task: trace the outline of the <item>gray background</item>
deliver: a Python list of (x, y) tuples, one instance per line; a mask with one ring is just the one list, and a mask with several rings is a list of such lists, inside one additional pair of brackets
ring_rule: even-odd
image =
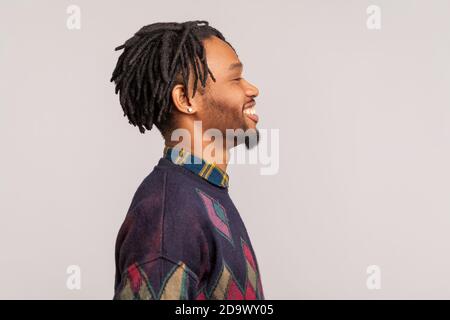
[[(450, 298), (450, 196), (450, 128), (450, 1), (165, 1), (1, 1), (0, 5), (0, 213), (0, 298), (111, 299), (113, 294), (115, 237), (137, 186), (151, 170), (162, 153), (162, 139), (156, 130), (143, 135), (125, 119), (109, 79), (119, 53), (113, 51), (143, 25), (159, 21), (207, 20), (221, 31), (236, 48), (245, 66), (244, 76), (258, 86), (257, 111), (261, 118), (259, 128), (280, 129), (280, 168), (277, 175), (262, 176), (257, 165), (232, 165), (229, 169), (231, 195), (249, 231), (260, 267), (266, 299), (335, 299)], [(366, 286), (366, 267), (373, 264), (381, 267), (381, 290), (369, 290)], [(81, 290), (68, 290), (66, 268), (71, 264), (79, 265), (82, 271)], [(81, 7), (81, 30), (68, 30), (66, 9), (71, 3)], [(373, 4), (381, 7), (381, 30), (368, 30), (366, 8)]]

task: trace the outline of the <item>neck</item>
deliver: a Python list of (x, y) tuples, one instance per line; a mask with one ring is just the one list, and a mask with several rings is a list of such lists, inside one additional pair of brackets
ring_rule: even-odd
[(209, 141), (195, 141), (192, 143), (188, 144), (181, 142), (174, 142), (165, 140), (165, 145), (169, 147), (173, 147), (182, 148), (197, 157), (202, 159), (207, 162), (211, 163), (215, 163), (215, 166), (225, 172), (229, 161), (229, 150), (223, 147), (223, 143), (219, 144)]

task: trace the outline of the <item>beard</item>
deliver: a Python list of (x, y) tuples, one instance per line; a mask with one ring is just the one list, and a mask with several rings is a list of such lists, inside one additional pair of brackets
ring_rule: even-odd
[(252, 131), (247, 134), (245, 134), (245, 145), (248, 151), (249, 150), (253, 148), (259, 144), (260, 138), (260, 134), (258, 129), (251, 129), (247, 131)]
[(240, 136), (234, 137), (233, 145), (236, 146), (243, 142), (248, 151), (258, 145), (260, 141), (260, 131), (256, 128), (250, 128), (245, 120), (243, 112), (243, 105), (237, 108), (217, 101), (207, 93), (204, 96), (204, 101), (209, 109), (209, 113), (208, 118), (213, 119), (210, 124), (216, 124), (214, 127), (220, 130), (227, 139), (226, 129), (230, 129), (237, 130), (242, 129), (244, 132), (244, 137)]

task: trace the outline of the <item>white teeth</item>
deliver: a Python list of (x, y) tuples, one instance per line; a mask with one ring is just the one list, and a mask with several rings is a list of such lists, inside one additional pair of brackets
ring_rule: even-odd
[(255, 108), (256, 107), (250, 107), (252, 108), (248, 108), (244, 110), (244, 113), (254, 115), (256, 113)]

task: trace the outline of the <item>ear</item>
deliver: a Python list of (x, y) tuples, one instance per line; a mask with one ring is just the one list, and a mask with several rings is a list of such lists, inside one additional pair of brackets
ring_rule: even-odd
[(178, 110), (179, 111), (186, 114), (195, 114), (197, 111), (195, 97), (193, 98), (195, 99), (189, 99), (188, 95), (183, 84), (178, 84), (173, 87), (172, 92), (172, 98), (175, 106)]

